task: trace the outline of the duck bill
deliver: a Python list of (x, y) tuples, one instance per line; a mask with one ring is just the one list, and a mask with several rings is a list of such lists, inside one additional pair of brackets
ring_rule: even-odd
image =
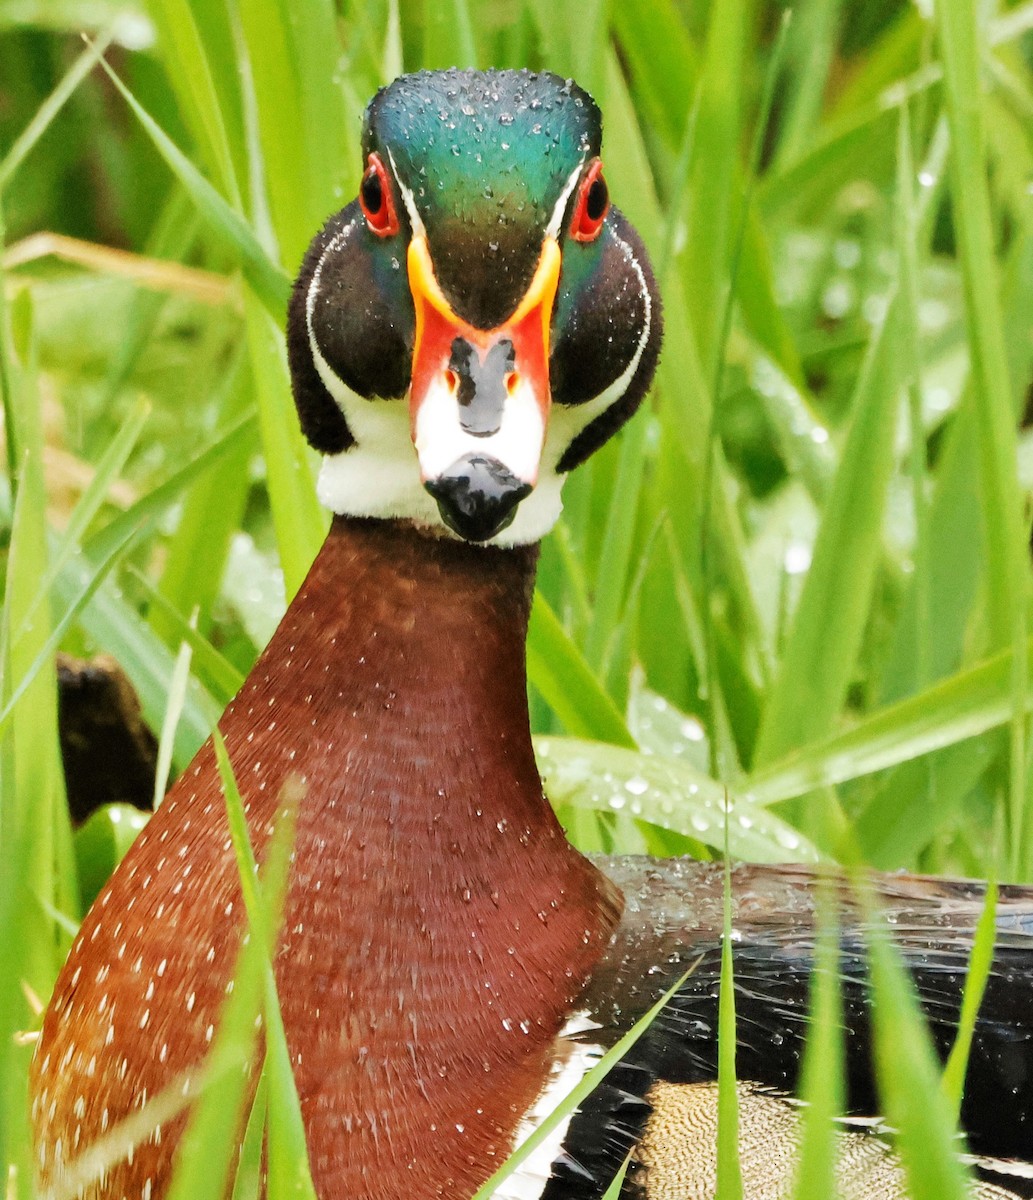
[(554, 238), (545, 239), (532, 283), (514, 313), (498, 327), (484, 331), (471, 325), (454, 312), (437, 283), (425, 236), (417, 236), (410, 243), (408, 254), (409, 282), (414, 301), (416, 322), (410, 396), (411, 431), (424, 485), (437, 502), (443, 521), (455, 532), (470, 541), (486, 541), (512, 522), (518, 505), (536, 484), (551, 402), (549, 379), (549, 332), (560, 267), (560, 250)]

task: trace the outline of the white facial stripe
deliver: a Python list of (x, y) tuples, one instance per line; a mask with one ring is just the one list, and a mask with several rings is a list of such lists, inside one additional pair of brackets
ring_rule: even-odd
[(307, 333), (311, 351), (318, 370), (325, 383), (324, 370), (330, 374), (332, 378), (337, 379), (326, 363), (321, 353), (316, 340), (313, 327), (313, 313), (320, 286), (322, 269), (329, 254), (338, 250), (345, 244), (358, 221), (359, 217), (354, 217), (337, 232), (324, 249), (314, 271), (307, 291), (305, 304)]
[(425, 232), (424, 225), (416, 207), (413, 192), (402, 181), (392, 154), (388, 147), (387, 154), (393, 175), (402, 197), (410, 222), (414, 237), (423, 236)]
[(520, 380), (504, 402), (501, 422), (497, 432), (488, 436), (475, 436), (462, 429), (457, 398), (440, 377), (434, 380), (416, 415), (415, 444), (423, 476), (430, 481), (438, 478), (461, 457), (471, 453), (488, 455), (497, 459), (520, 480), (533, 485), (537, 478), (545, 431), (541, 410), (532, 390), (524, 380)]
[(546, 235), (559, 241), (560, 229), (568, 200), (580, 177), (584, 162), (583, 155), (577, 166), (571, 174), (555, 206), (546, 230)]

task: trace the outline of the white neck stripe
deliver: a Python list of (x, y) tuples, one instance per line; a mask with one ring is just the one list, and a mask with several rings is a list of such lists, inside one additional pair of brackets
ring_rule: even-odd
[(402, 197), (411, 225), (413, 236), (423, 236), (425, 232), (424, 224), (416, 207), (414, 195), (411, 189), (405, 185), (401, 179), (391, 150), (387, 148), (387, 154), (393, 175)]
[(584, 162), (584, 154), (569, 177), (554, 208), (546, 229), (546, 236), (558, 241), (560, 234), (560, 229), (568, 200), (580, 177)]

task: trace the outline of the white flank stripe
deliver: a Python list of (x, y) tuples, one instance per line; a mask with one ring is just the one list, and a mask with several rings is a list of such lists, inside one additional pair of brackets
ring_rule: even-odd
[[(603, 1055), (602, 1047), (572, 1040), (571, 1034), (599, 1026), (579, 1012), (569, 1020), (558, 1036), (556, 1053), (549, 1078), (536, 1101), (521, 1120), (514, 1142), (514, 1150), (523, 1144), (581, 1081)], [(567, 1116), (504, 1183), (493, 1195), (494, 1200), (539, 1200), (552, 1173), (552, 1165), (559, 1156), (567, 1135), (571, 1115)]]

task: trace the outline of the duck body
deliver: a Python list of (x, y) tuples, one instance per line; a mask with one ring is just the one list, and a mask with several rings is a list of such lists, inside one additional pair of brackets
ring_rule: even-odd
[[(672, 1003), (602, 1086), (501, 1196), (597, 1197), (652, 1126), (716, 1078), (716, 1034), (724, 869), (712, 863), (580, 856), (566, 841), (541, 792), (528, 729), (522, 647), (535, 560), (534, 550), (472, 547), (380, 520), (337, 518), (305, 585), (221, 725), (260, 858), (278, 817), (285, 785), (299, 784), (295, 854), (276, 962), (281, 1003), (320, 1199), (362, 1196), (371, 1200), (470, 1195), (505, 1158), (517, 1141), (687, 969), (696, 967)], [(56, 1187), (79, 1151), (203, 1061), (232, 981), (245, 915), (214, 755), (209, 744), (171, 791), (86, 919), (48, 1009), (34, 1068), (34, 1108), (43, 1190)], [(740, 1075), (789, 1095), (798, 1081), (813, 955), (817, 876), (806, 868), (739, 867), (733, 872), (739, 989)], [(1033, 894), (1005, 887), (1001, 895), (999, 949), (974, 1047), (965, 1115), (973, 1151), (1011, 1158), (1027, 1143), (1033, 1102), (1033, 1026), (1022, 981), (1033, 967)], [(890, 875), (878, 887), (944, 1052), (951, 1046), (983, 888), (962, 882)], [(849, 1036), (850, 1111), (877, 1113), (868, 1048), (868, 1004), (860, 923), (844, 890), (844, 990)], [(80, 1194), (87, 1198), (161, 1193), (174, 1167), (180, 1117)], [(661, 1168), (633, 1173), (627, 1195), (655, 1196), (644, 1181)], [(992, 1102), (1006, 1079), (1012, 1094), (1004, 1110)], [(768, 1097), (783, 1124), (789, 1111)]]
[[(472, 1193), (483, 1179), (483, 1165), (504, 1160), (520, 1118), (540, 1092), (556, 1038), (618, 918), (619, 896), (595, 867), (572, 849), (545, 808), (529, 738), (522, 653), (535, 551), (485, 549), (413, 534), (389, 522), (338, 518), (299, 596), (221, 724), (259, 856), (277, 818), (285, 785), (295, 778), (301, 787), (293, 867), (277, 961), (280, 995), (320, 1196), (383, 1197)], [(87, 1140), (87, 1119), (104, 1128), (155, 1094), (155, 1056), (166, 1080), (197, 1065), (210, 1041), (236, 962), (244, 912), (214, 754), (209, 744), (173, 788), (84, 924), (47, 1016), (35, 1085), (39, 1143), (75, 1152)], [(176, 1138), (164, 1131), (92, 1195), (122, 1195), (129, 1182), (167, 1177)], [(63, 1156), (41, 1161), (44, 1182), (60, 1177)], [(82, 1092), (92, 1096), (88, 1115), (76, 1115)], [(451, 1175), (436, 1178), (441, 1161), (456, 1163)]]
[[(288, 788), (298, 795), (294, 852), (274, 968), (319, 1200), (425, 1200), (471, 1196), (607, 1049), (693, 964), (693, 974), (634, 1050), (497, 1192), (498, 1200), (570, 1200), (601, 1196), (630, 1152), (626, 1197), (657, 1200), (713, 1195), (712, 1146), (697, 1144), (711, 1114), (723, 874), (709, 864), (585, 858), (568, 844), (542, 792), (528, 726), (524, 646), (539, 538), (557, 516), (562, 478), (629, 418), (647, 390), (660, 345), (660, 303), (641, 241), (608, 200), (601, 174), (599, 110), (571, 81), (523, 72), (438, 72), (403, 78), (377, 95), (367, 115), (361, 194), (319, 233), (302, 267), (291, 307), (287, 339), (301, 427), (325, 457), (319, 493), (337, 514), (325, 544), (280, 627), (220, 722), (259, 860), (264, 856)], [(75, 1159), (163, 1089), (196, 1073), (209, 1050), (247, 926), (217, 766), (210, 742), (181, 777), (86, 917), (49, 1004), (32, 1068), (32, 1110), (42, 1195), (66, 1190)], [(801, 869), (739, 868), (735, 873), (740, 1028), (760, 1033), (739, 1047), (744, 1102), (794, 1135), (786, 1095), (797, 1081), (813, 952), (815, 876)], [(1028, 1154), (1028, 1116), (1033, 1110), (1033, 1024), (1026, 985), (1033, 962), (1033, 891), (1004, 892), (998, 954), (973, 1053), (966, 1119), (974, 1152), (1012, 1158)], [(981, 893), (970, 885), (892, 877), (878, 882), (943, 1047), (953, 1034)], [(76, 1190), (86, 1200), (157, 1199), (169, 1189), (183, 1114), (127, 1147), (117, 1163)], [(873, 1112), (858, 918), (842, 895), (852, 1108)], [(904, 1196), (901, 1171), (885, 1152), (847, 1134), (842, 1160), (867, 1162), (853, 1195), (889, 1200)], [(750, 1200), (785, 1196), (792, 1161), (767, 1171)], [(1026, 1195), (1010, 1182), (981, 1184), (980, 1197)], [(435, 179), (467, 190), (443, 208)], [(1012, 1104), (1007, 1120), (988, 1105), (1004, 1088)]]

